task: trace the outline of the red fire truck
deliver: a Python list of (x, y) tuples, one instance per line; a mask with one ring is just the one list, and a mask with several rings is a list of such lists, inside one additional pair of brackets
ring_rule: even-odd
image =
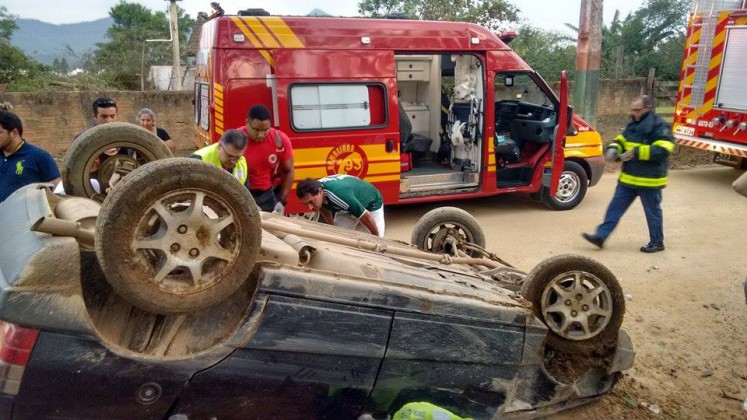
[[(218, 16), (202, 24), (195, 87), (195, 118), (198, 147), (218, 140), (224, 130), (245, 125), (247, 110), (254, 104), (265, 104), (273, 114), (272, 123), (290, 136), (293, 144), (296, 180), (346, 173), (371, 181), (381, 191), (386, 205), (452, 200), (514, 192), (529, 192), (553, 209), (573, 209), (584, 197), (587, 187), (597, 183), (604, 169), (600, 135), (580, 118), (572, 117), (567, 105), (565, 77), (558, 97), (541, 77), (505, 44), (510, 40), (475, 24), (385, 19), (268, 16), (263, 10), (252, 9), (233, 16)], [(285, 209), (291, 213), (306, 211), (294, 196)]]
[(679, 145), (715, 152), (715, 162), (747, 169), (747, 1), (710, 0), (695, 2), (695, 7), (690, 16), (673, 127), (674, 136)]

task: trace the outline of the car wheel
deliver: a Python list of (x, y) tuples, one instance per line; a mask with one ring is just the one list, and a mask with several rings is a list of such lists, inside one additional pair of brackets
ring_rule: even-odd
[[(63, 159), (62, 181), (66, 194), (102, 200), (111, 186), (135, 168), (145, 163), (173, 156), (168, 148), (157, 136), (137, 125), (121, 122), (113, 122), (94, 127), (82, 133), (70, 146)], [(117, 154), (107, 154), (106, 152), (117, 148)], [(99, 191), (93, 185), (98, 183)]]
[(561, 176), (557, 192), (555, 196), (550, 195), (549, 187), (543, 187), (542, 199), (544, 204), (549, 208), (555, 210), (569, 210), (577, 206), (584, 198), (588, 188), (588, 177), (585, 171), (581, 165), (572, 161), (566, 161), (564, 165), (564, 170)]
[(547, 340), (551, 348), (561, 351), (577, 354), (602, 354), (610, 348), (614, 348), (625, 311), (625, 302), (621, 286), (612, 272), (600, 263), (590, 258), (574, 255), (559, 255), (545, 260), (530, 271), (522, 286), (521, 294), (532, 303), (532, 311), (549, 329)]
[[(485, 247), (485, 236), (477, 220), (467, 212), (461, 209), (453, 207), (441, 207), (428, 212), (419, 219), (414, 228), (410, 242), (422, 250), (438, 253), (454, 254), (454, 247), (464, 242), (472, 243), (481, 247)], [(460, 249), (473, 256), (479, 256), (479, 251)]]
[(162, 314), (193, 311), (215, 305), (238, 290), (247, 279), (256, 261), (261, 243), (261, 222), (258, 210), (248, 190), (226, 171), (201, 161), (187, 158), (175, 158), (145, 164), (135, 170), (126, 178), (115, 186), (103, 202), (96, 226), (96, 253), (106, 278), (116, 292), (136, 306), (148, 311)]

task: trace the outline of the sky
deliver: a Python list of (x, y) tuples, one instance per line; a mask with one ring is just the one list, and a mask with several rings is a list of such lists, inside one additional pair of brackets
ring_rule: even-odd
[[(107, 17), (111, 7), (117, 4), (118, 0), (2, 0), (1, 5), (6, 7), (9, 13), (23, 18), (36, 19), (47, 23), (60, 24), (90, 21)], [(272, 15), (304, 15), (316, 8), (324, 11), (333, 16), (357, 16), (357, 0), (274, 0), (269, 7), (266, 2), (252, 2), (244, 0), (217, 0), (227, 14), (234, 14), (241, 9), (264, 6)], [(529, 25), (551, 30), (567, 31), (563, 23), (569, 23), (578, 27), (581, 0), (508, 0), (520, 9), (522, 17), (528, 20)], [(622, 18), (642, 5), (645, 0), (605, 0), (603, 10), (605, 23), (610, 24), (616, 10), (620, 10)], [(176, 3), (194, 18), (199, 11), (210, 12), (210, 0), (180, 0)], [(169, 0), (127, 0), (131, 3), (139, 3), (152, 10), (166, 11)]]

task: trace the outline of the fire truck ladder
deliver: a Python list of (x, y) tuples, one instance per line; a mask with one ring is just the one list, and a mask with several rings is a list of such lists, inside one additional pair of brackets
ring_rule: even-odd
[(685, 87), (691, 89), (690, 101), (687, 105), (697, 109), (703, 105), (708, 77), (709, 68), (718, 16), (720, 11), (736, 9), (740, 7), (742, 0), (703, 0), (695, 2), (695, 8), (693, 14), (693, 31), (700, 27), (701, 36), (697, 44), (692, 44), (687, 50), (686, 63), (692, 54), (697, 52), (696, 63), (687, 65), (687, 69), (694, 69), (694, 73), (693, 84)]

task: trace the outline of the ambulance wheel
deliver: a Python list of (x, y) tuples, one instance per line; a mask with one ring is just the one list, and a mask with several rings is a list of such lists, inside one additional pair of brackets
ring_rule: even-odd
[(96, 253), (107, 281), (122, 297), (141, 309), (160, 314), (191, 312), (218, 304), (238, 290), (249, 277), (257, 259), (261, 243), (261, 224), (259, 212), (250, 193), (229, 173), (215, 166), (190, 158), (175, 158), (145, 164), (132, 171), (130, 175), (114, 187), (103, 202), (96, 226)]
[(590, 258), (574, 255), (560, 255), (546, 259), (529, 272), (522, 286), (521, 293), (532, 305), (533, 312), (548, 328), (547, 344), (553, 349), (578, 355), (603, 354), (608, 351), (614, 349), (625, 311), (625, 302), (622, 288), (613, 273), (602, 264)]
[(480, 252), (467, 249), (462, 245), (466, 242), (485, 248), (485, 236), (477, 220), (467, 212), (461, 209), (453, 207), (441, 207), (428, 212), (419, 219), (414, 228), (410, 242), (422, 250), (435, 253), (455, 254), (455, 248), (465, 252), (472, 256), (481, 256)]
[(549, 187), (543, 187), (542, 196), (543, 203), (549, 208), (555, 210), (569, 210), (577, 206), (584, 198), (588, 188), (588, 177), (583, 167), (578, 163), (571, 161), (565, 161), (564, 166), (564, 170), (561, 176), (557, 192), (555, 196), (550, 195)]
[(72, 144), (63, 158), (62, 178), (65, 194), (91, 198), (102, 201), (109, 188), (134, 169), (142, 164), (173, 156), (166, 145), (156, 136), (148, 130), (133, 124), (122, 122), (113, 122), (94, 127), (82, 133)]

